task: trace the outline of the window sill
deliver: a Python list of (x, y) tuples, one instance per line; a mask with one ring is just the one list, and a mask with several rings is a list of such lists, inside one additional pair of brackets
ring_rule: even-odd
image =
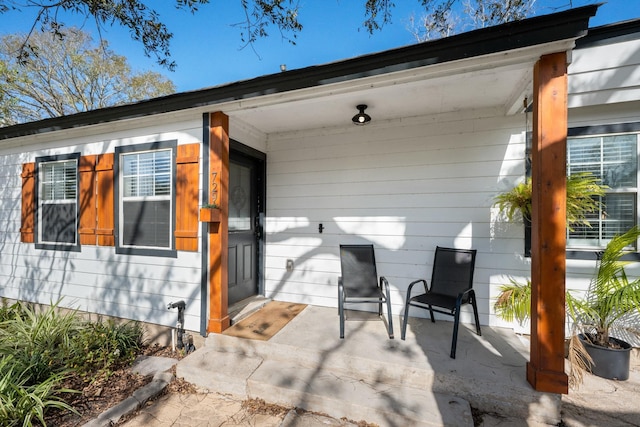
[[(602, 250), (585, 250), (567, 249), (566, 254), (566, 259), (585, 260), (589, 260), (598, 261), (598, 254), (602, 252)], [(624, 255), (620, 260), (627, 261), (633, 261), (635, 262), (640, 261), (640, 252), (632, 252)]]

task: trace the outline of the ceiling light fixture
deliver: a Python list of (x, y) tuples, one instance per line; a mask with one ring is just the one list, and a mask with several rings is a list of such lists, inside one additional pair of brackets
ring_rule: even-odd
[(359, 111), (359, 113), (354, 116), (353, 115), (352, 121), (354, 124), (359, 125), (364, 125), (370, 122), (371, 121), (371, 117), (363, 111), (367, 108), (367, 104), (361, 104), (356, 107)]

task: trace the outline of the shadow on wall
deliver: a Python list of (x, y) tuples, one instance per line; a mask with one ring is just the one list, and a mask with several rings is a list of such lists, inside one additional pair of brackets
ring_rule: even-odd
[[(4, 224), (0, 239), (0, 272), (4, 278), (0, 282), (0, 296), (43, 304), (50, 304), (59, 301), (62, 307), (124, 319), (134, 319), (153, 324), (163, 324), (169, 327), (175, 326), (177, 313), (167, 309), (167, 303), (184, 299), (187, 303), (186, 328), (193, 331), (199, 331), (200, 315), (200, 290), (202, 269), (199, 252), (179, 253), (177, 258), (122, 255), (116, 254), (114, 246), (81, 245), (79, 251), (36, 249), (34, 243), (20, 243), (22, 192), (20, 185), (20, 172), (10, 179), (18, 185), (5, 185), (0, 192), (2, 203), (0, 221)], [(80, 191), (79, 211), (94, 206), (95, 200), (86, 192)], [(163, 338), (166, 329), (150, 327), (150, 339)], [(141, 209), (137, 224), (142, 224), (144, 213)], [(27, 157), (23, 156), (3, 156), (4, 161), (9, 158)], [(13, 165), (16, 171), (21, 170), (22, 164)], [(61, 226), (58, 231), (62, 234), (67, 227)], [(199, 190), (195, 188), (193, 196), (197, 198)], [(197, 206), (191, 208), (196, 212)]]

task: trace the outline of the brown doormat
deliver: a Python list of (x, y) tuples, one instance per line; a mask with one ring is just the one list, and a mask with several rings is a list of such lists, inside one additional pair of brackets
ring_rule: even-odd
[(292, 319), (304, 309), (307, 305), (286, 302), (272, 301), (254, 313), (224, 331), (223, 334), (242, 338), (267, 341), (279, 331)]

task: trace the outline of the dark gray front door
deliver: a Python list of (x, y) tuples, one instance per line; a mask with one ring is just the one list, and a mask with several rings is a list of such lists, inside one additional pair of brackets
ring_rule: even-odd
[(229, 233), (228, 264), (229, 280), (228, 295), (229, 305), (233, 304), (258, 293), (258, 263), (259, 243), (262, 232), (259, 216), (262, 195), (260, 183), (262, 179), (261, 165), (258, 161), (247, 156), (232, 151), (230, 156), (229, 197)]

